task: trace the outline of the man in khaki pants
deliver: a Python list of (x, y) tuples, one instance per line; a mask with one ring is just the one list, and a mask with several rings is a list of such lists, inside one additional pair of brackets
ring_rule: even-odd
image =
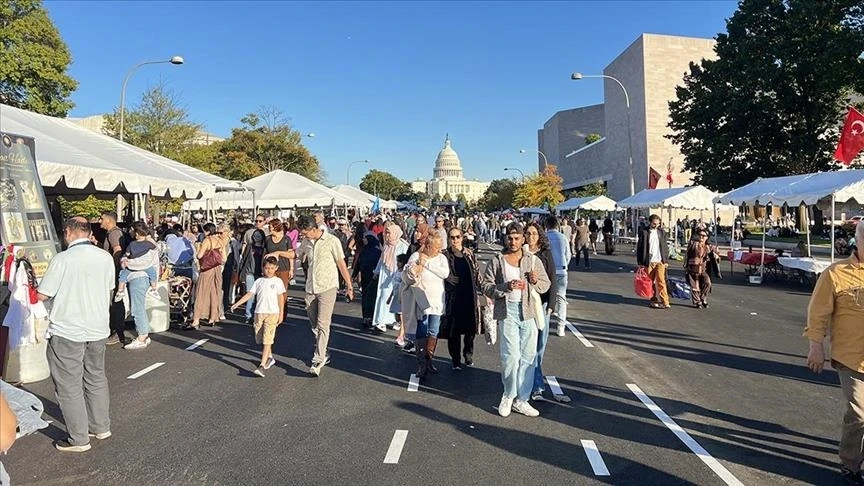
[[(808, 367), (816, 373), (821, 372), (825, 360), (823, 342), (826, 334), (830, 334), (831, 365), (837, 370), (846, 403), (846, 407), (839, 446), (841, 466), (840, 475), (850, 484), (864, 484), (860, 467), (864, 461), (864, 392), (864, 348), (860, 344), (864, 339), (864, 270), (864, 245), (859, 245), (857, 249), (848, 259), (834, 263), (820, 275), (809, 302), (807, 325), (803, 334), (809, 339)], [(858, 224), (856, 230), (856, 242), (864, 242), (864, 224)]]
[(322, 229), (312, 217), (302, 216), (298, 220), (298, 227), (304, 239), (298, 250), (299, 259), (307, 265), (305, 288), (305, 300), (307, 313), (316, 341), (316, 345), (309, 372), (315, 376), (319, 376), (322, 368), (330, 361), (327, 352), (332, 316), (336, 300), (340, 273), (347, 286), (346, 293), (349, 300), (353, 299), (352, 279), (346, 265), (341, 242), (337, 237)]
[(640, 230), (638, 234), (636, 254), (638, 265), (645, 267), (655, 286), (656, 292), (650, 303), (651, 308), (667, 309), (671, 307), (666, 284), (666, 273), (668, 265), (668, 247), (667, 234), (660, 226), (660, 217), (653, 213), (649, 218), (648, 227)]

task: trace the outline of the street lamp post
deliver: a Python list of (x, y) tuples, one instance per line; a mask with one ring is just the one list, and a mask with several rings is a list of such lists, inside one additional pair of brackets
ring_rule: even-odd
[(632, 133), (629, 95), (623, 84), (615, 77), (603, 74), (599, 75), (584, 75), (578, 72), (574, 72), (571, 76), (571, 80), (580, 80), (584, 78), (602, 78), (609, 79), (617, 83), (621, 88), (625, 97), (627, 121), (628, 144), (629, 150), (630, 196), (635, 195), (635, 180), (633, 160)]
[(362, 163), (369, 164), (369, 160), (359, 160), (350, 163), (346, 171), (346, 184), (350, 186), (350, 173), (351, 167), (355, 164)]
[(515, 171), (519, 172), (522, 181), (524, 182), (524, 178), (525, 178), (524, 174), (522, 170), (518, 168), (511, 168), (507, 167), (509, 168), (504, 168), (504, 171)]
[(124, 79), (121, 91), (120, 110), (119, 133), (119, 140), (124, 141), (125, 102), (125, 96), (127, 83), (133, 73), (139, 68), (145, 65), (152, 64), (157, 64), (168, 63), (176, 65), (181, 65), (185, 62), (182, 56), (174, 56), (167, 60), (157, 61), (148, 61), (137, 64), (128, 71)]
[[(544, 163), (543, 167), (544, 171), (545, 169), (548, 165), (548, 160), (546, 156), (542, 151), (538, 150), (535, 151), (542, 157)], [(528, 153), (526, 149), (521, 149), (518, 151), (522, 154)]]

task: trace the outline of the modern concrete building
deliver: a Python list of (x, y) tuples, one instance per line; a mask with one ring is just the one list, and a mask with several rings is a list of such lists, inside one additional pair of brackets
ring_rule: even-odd
[[(683, 158), (677, 146), (664, 136), (670, 134), (668, 102), (676, 98), (675, 87), (681, 84), (690, 62), (714, 58), (714, 40), (653, 34), (643, 34), (603, 70), (603, 74), (618, 79), (628, 92), (630, 104), (630, 125), (632, 141), (634, 187), (636, 193), (648, 187), (650, 167), (663, 177), (657, 187), (668, 187), (665, 177), (671, 162), (674, 188), (691, 184), (692, 176), (682, 172)], [(563, 179), (565, 191), (598, 182), (605, 182), (610, 197), (618, 201), (630, 195), (630, 176), (627, 111), (624, 92), (616, 82), (610, 79), (601, 79), (604, 83), (604, 104), (559, 111), (538, 132), (538, 149), (546, 155), (550, 164), (556, 164)], [(585, 89), (582, 84), (602, 81), (587, 77), (573, 82), (575, 89)], [(590, 145), (585, 145), (585, 137), (592, 133), (600, 134), (602, 138)], [(538, 164), (542, 170), (542, 157), (538, 157)]]
[(449, 195), (455, 200), (459, 194), (463, 194), (469, 203), (482, 197), (490, 183), (477, 180), (465, 180), (459, 157), (453, 148), (452, 149), (449, 135), (445, 137), (444, 146), (436, 158), (432, 179), (428, 181), (420, 179), (410, 182), (413, 191), (427, 193), (430, 197), (441, 199), (444, 195)]

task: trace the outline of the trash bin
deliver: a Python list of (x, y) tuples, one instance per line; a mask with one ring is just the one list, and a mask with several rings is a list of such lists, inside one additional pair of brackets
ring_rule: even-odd
[(49, 322), (47, 318), (36, 320), (35, 325), (36, 335), (40, 341), (34, 344), (20, 346), (14, 349), (8, 349), (4, 371), (4, 380), (10, 383), (29, 383), (41, 381), (49, 377), (50, 373), (46, 354), (48, 341), (45, 337)]

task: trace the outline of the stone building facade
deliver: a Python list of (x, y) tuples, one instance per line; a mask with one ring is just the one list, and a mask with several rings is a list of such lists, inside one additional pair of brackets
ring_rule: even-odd
[(468, 202), (476, 201), (482, 197), (490, 183), (477, 180), (465, 180), (459, 156), (451, 146), (449, 135), (445, 137), (444, 146), (437, 156), (433, 170), (433, 178), (428, 181), (422, 179), (410, 182), (413, 191), (423, 193), (440, 200), (447, 194), (455, 200), (459, 194), (463, 194)]
[[(667, 125), (669, 121), (669, 101), (676, 99), (675, 88), (682, 83), (690, 62), (714, 58), (714, 40), (697, 38), (651, 34), (643, 34), (603, 70), (603, 74), (617, 78), (626, 87), (630, 103), (630, 127), (632, 139), (633, 173), (635, 193), (648, 187), (649, 169), (653, 168), (663, 177), (657, 187), (668, 187), (665, 177), (671, 162), (673, 187), (689, 185), (693, 176), (682, 172), (683, 158), (677, 146), (664, 136), (671, 133)], [(610, 197), (618, 201), (630, 195), (630, 177), (627, 110), (624, 92), (614, 80), (602, 79), (604, 83), (604, 104), (559, 111), (538, 132), (538, 147), (547, 157), (550, 164), (556, 164), (563, 179), (565, 191), (598, 182), (605, 182)], [(585, 135), (597, 132), (604, 138), (586, 147)], [(573, 83), (593, 83), (600, 79), (584, 78)], [(538, 164), (542, 168), (542, 160), (538, 159)]]

